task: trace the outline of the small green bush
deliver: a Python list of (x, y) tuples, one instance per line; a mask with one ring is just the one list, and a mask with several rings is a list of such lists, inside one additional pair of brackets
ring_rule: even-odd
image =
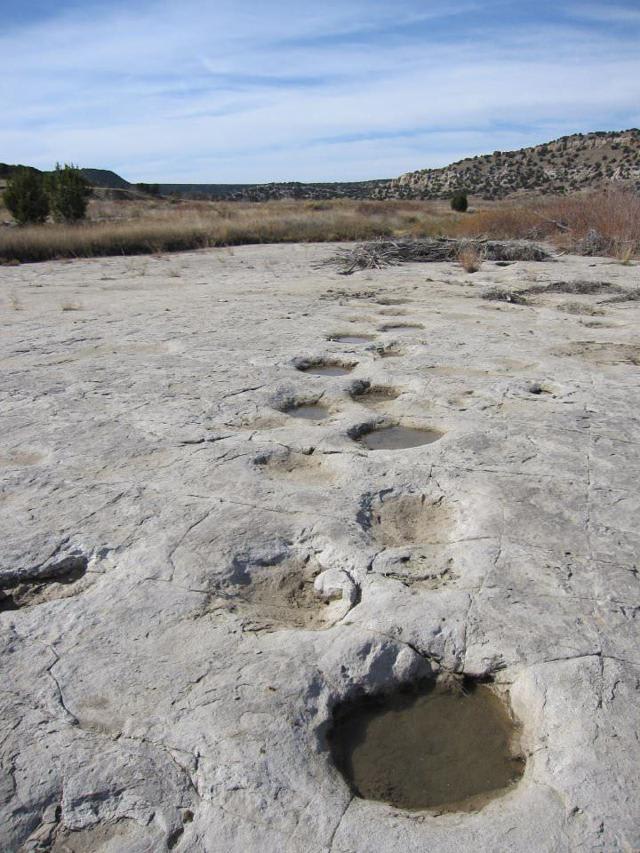
[(468, 199), (466, 193), (456, 193), (451, 200), (451, 207), (454, 211), (463, 213), (467, 211), (468, 207)]
[(91, 194), (91, 187), (78, 168), (68, 164), (63, 165), (57, 164), (55, 170), (48, 176), (47, 185), (50, 198), (51, 208), (55, 221), (71, 223), (76, 222), (85, 218), (89, 198)]
[(9, 178), (3, 195), (4, 203), (16, 221), (20, 225), (44, 222), (49, 214), (50, 205), (45, 186), (44, 176), (38, 171), (26, 167), (22, 167), (15, 170)]

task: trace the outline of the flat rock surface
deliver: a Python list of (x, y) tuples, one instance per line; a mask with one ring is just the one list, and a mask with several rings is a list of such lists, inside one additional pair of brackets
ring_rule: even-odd
[[(526, 305), (480, 298), (490, 287), (513, 291), (551, 282), (602, 281), (627, 290), (639, 285), (638, 268), (592, 258), (562, 257), (543, 263), (486, 264), (473, 276), (452, 264), (413, 264), (344, 277), (321, 263), (334, 248), (292, 245), (223, 249), (161, 257), (101, 259), (0, 268), (2, 401), (0, 584), (1, 706), (0, 849), (11, 851), (185, 851), (285, 853), (627, 850), (640, 848), (638, 571), (640, 302), (607, 302), (607, 287), (595, 294), (539, 292)], [(476, 812), (410, 812), (354, 796), (331, 761), (327, 737), (335, 705), (360, 693), (375, 693), (447, 670), (492, 680), (521, 723), (526, 769), (520, 783)], [(369, 450), (359, 438), (385, 425), (424, 429), (438, 440), (407, 448)], [(342, 375), (317, 375), (307, 367), (343, 366)]]

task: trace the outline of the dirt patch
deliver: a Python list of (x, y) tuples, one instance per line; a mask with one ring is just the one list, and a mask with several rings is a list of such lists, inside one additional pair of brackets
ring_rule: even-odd
[(369, 530), (376, 544), (385, 549), (417, 544), (422, 545), (445, 544), (449, 541), (453, 524), (453, 514), (451, 508), (441, 499), (432, 499), (424, 494), (415, 494), (391, 493), (377, 496), (373, 499), (364, 498), (359, 520), (364, 527)]
[(465, 811), (477, 810), (493, 799), (506, 793), (522, 777), (525, 762), (518, 748), (518, 730), (504, 701), (488, 685), (458, 682), (455, 677), (450, 684), (431, 683), (414, 692), (365, 698), (336, 710), (329, 740), (333, 760), (356, 796), (363, 799), (386, 802), (397, 808), (412, 810)]
[(323, 455), (313, 451), (305, 452), (291, 450), (283, 453), (264, 453), (255, 457), (254, 464), (269, 477), (289, 479), (309, 485), (326, 483), (331, 481), (335, 478), (335, 474), (328, 465)]
[(423, 494), (403, 493), (383, 493), (373, 498), (365, 496), (357, 519), (370, 534), (376, 546), (380, 549), (372, 564), (372, 571), (379, 576), (399, 581), (409, 588), (416, 585), (429, 589), (434, 589), (453, 582), (457, 579), (450, 544), (453, 529), (453, 511), (442, 499), (430, 498)]
[(283, 628), (325, 629), (332, 624), (328, 609), (331, 600), (323, 600), (314, 590), (314, 580), (323, 569), (312, 560), (290, 556), (274, 561), (247, 560), (241, 557), (235, 559), (231, 577), (216, 591), (214, 609), (220, 608), (241, 616), (245, 630), (264, 631), (273, 631)]

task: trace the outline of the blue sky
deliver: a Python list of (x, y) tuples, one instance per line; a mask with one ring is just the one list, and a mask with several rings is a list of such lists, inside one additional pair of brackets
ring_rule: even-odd
[(640, 2), (524, 2), (501, 0), (322, 0), (208, 0), (0, 0), (2, 75), (0, 79), (0, 162), (22, 162), (48, 169), (58, 160), (115, 170), (130, 180), (180, 182), (259, 182), (275, 180), (352, 180), (394, 176), (412, 169), (440, 166), (465, 156), (538, 143), (567, 133), (640, 126)]

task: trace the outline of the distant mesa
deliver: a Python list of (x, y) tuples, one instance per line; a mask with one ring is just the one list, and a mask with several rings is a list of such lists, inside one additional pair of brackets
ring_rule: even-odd
[(134, 189), (134, 186), (114, 172), (110, 170), (89, 168), (82, 168), (82, 173), (92, 186), (96, 187), (112, 189)]

